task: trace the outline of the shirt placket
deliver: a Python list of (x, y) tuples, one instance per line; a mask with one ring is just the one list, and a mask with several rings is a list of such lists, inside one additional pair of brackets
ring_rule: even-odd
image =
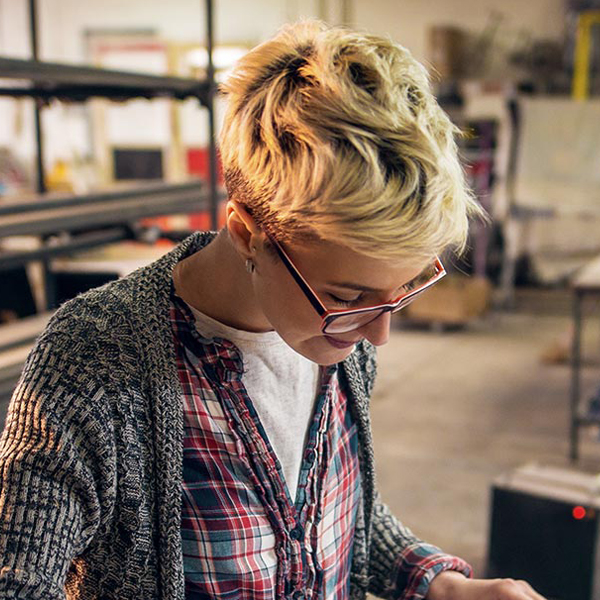
[(276, 598), (294, 600), (313, 597), (319, 586), (319, 568), (316, 559), (316, 525), (320, 517), (321, 492), (327, 465), (327, 432), (330, 419), (332, 401), (329, 383), (334, 372), (329, 369), (325, 374), (309, 430), (301, 465), (296, 503), (291, 502), (278, 461), (240, 377), (227, 377), (229, 391), (223, 398), (227, 412), (231, 417), (231, 430), (243, 448), (240, 457), (247, 464), (253, 482), (269, 516), (275, 534), (278, 563), (276, 587)]
[(309, 432), (299, 479), (299, 494), (297, 507), (303, 530), (302, 549), (302, 560), (304, 568), (304, 578), (301, 588), (293, 590), (292, 598), (317, 598), (322, 585), (322, 571), (317, 558), (317, 527), (321, 518), (323, 492), (330, 452), (329, 435), (334, 401), (331, 384), (336, 368), (331, 366), (323, 374), (320, 391), (317, 401), (317, 409)]

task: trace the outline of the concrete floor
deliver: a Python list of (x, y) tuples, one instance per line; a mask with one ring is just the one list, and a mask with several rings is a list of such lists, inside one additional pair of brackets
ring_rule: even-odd
[[(487, 545), (490, 483), (500, 474), (531, 461), (554, 466), (568, 466), (570, 368), (568, 364), (548, 365), (541, 362), (541, 355), (560, 340), (567, 338), (570, 324), (569, 299), (563, 294), (538, 294), (521, 297), (514, 312), (492, 315), (459, 331), (438, 332), (399, 328), (393, 331), (390, 342), (379, 350), (379, 373), (372, 404), (372, 416), (380, 492), (397, 516), (420, 537), (466, 559), (474, 567), (476, 576), (484, 576)], [(584, 339), (585, 353), (592, 364), (584, 369), (585, 394), (590, 397), (600, 382), (600, 364), (593, 356), (600, 357), (597, 319), (587, 319)], [(600, 444), (597, 432), (583, 431), (582, 458), (576, 468), (589, 472), (600, 472)]]

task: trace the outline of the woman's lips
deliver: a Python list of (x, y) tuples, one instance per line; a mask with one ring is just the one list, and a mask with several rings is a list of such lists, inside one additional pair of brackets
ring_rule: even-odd
[(334, 337), (328, 335), (324, 335), (325, 339), (334, 347), (340, 349), (346, 349), (355, 345), (358, 341), (353, 341), (341, 340)]

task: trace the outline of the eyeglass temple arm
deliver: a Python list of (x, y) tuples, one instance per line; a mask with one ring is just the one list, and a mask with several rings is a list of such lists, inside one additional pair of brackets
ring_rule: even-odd
[(441, 261), (438, 256), (436, 259), (435, 265), (438, 271), (436, 275), (432, 279), (416, 289), (410, 292), (403, 297), (402, 300), (407, 300), (415, 295), (420, 293), (426, 290), (448, 274)]
[(281, 246), (271, 235), (267, 234), (267, 235), (277, 252), (279, 256), (296, 282), (302, 289), (312, 305), (321, 317), (328, 311), (319, 300), (315, 293), (295, 266), (287, 255), (285, 251)]

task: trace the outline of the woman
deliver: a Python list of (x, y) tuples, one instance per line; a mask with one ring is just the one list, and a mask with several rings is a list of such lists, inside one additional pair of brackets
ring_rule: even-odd
[(228, 108), (220, 142), (228, 194), (227, 225), (219, 234), (195, 234), (153, 265), (65, 304), (36, 343), (13, 398), (1, 448), (0, 543), (0, 598), (118, 598), (279, 599), (288, 598), (365, 599), (367, 591), (386, 598), (446, 600), (521, 600), (542, 598), (523, 582), (473, 580), (467, 563), (417, 539), (388, 512), (376, 495), (368, 406), (375, 375), (374, 347), (388, 340), (391, 315), (445, 275), (439, 256), (445, 249), (465, 246), (469, 216), (481, 212), (466, 190), (453, 139), (454, 129), (430, 93), (425, 71), (404, 49), (385, 39), (310, 22), (288, 27), (242, 59), (225, 86)]

